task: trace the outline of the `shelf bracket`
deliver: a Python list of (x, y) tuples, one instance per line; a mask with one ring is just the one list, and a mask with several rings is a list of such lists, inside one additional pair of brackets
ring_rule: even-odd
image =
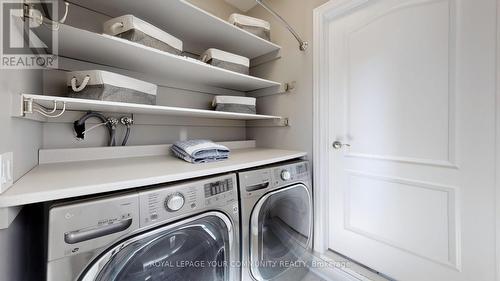
[(42, 122), (46, 122), (48, 119), (40, 115), (30, 114), (30, 108), (32, 108), (33, 104), (33, 100), (28, 99), (22, 94), (13, 94), (11, 97), (11, 115), (12, 117), (29, 119), (29, 120)]
[(26, 116), (28, 114), (33, 114), (33, 104), (34, 102), (32, 98), (24, 98), (23, 96), (22, 101), (22, 116)]
[[(31, 114), (33, 116), (35, 112), (46, 118), (57, 118), (62, 116), (66, 111), (66, 102), (61, 102), (57, 100), (54, 100), (52, 109), (48, 109), (36, 103), (33, 98), (27, 98), (22, 95), (21, 96), (22, 103), (21, 108), (21, 117), (26, 117)], [(62, 108), (59, 109), (59, 104), (62, 103)]]
[(269, 96), (276, 95), (290, 94), (295, 93), (296, 87), (296, 81), (292, 81), (290, 82), (282, 83), (280, 86), (272, 87), (258, 90), (249, 92), (247, 92), (247, 96), (257, 98)]
[(256, 128), (261, 127), (291, 127), (289, 118), (284, 117), (279, 119), (263, 120), (250, 120), (246, 121), (246, 125), (251, 128), (254, 127)]

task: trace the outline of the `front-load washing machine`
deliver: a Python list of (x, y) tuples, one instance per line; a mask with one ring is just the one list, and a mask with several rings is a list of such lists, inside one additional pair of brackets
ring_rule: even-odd
[(310, 169), (307, 161), (298, 161), (238, 173), (241, 209), (242, 250), (242, 280), (284, 280), (289, 281), (300, 280), (307, 274), (312, 250), (313, 210), (313, 201), (311, 183)]
[(232, 174), (202, 180), (172, 185), (155, 186), (149, 189), (116, 195), (54, 205), (49, 209), (47, 281), (68, 281), (72, 280), (91, 281), (163, 281), (176, 280), (205, 281), (220, 280), (231, 281), (240, 279), (239, 222), (238, 197), (236, 187), (236, 174)]

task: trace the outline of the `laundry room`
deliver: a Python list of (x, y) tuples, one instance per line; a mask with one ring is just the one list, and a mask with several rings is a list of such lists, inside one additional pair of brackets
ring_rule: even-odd
[(0, 0), (0, 258), (0, 281), (442, 281), (500, 281), (500, 58), (500, 0), (4, 0)]

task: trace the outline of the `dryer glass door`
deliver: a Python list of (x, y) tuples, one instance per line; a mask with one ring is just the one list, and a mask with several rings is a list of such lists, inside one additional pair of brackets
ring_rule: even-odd
[(307, 265), (310, 255), (312, 228), (312, 198), (308, 189), (304, 185), (300, 184), (269, 193), (259, 200), (252, 213), (251, 220), (251, 243), (250, 247), (251, 269), (252, 275), (258, 280), (272, 280), (278, 277), (293, 281), (295, 277), (300, 277), (302, 273), (307, 273)]
[(94, 263), (82, 280), (116, 281), (168, 281), (189, 280), (196, 281), (229, 280), (229, 260), (232, 231), (229, 219), (221, 216), (210, 215), (174, 227), (168, 226), (152, 230), (123, 242), (109, 250), (106, 254)]

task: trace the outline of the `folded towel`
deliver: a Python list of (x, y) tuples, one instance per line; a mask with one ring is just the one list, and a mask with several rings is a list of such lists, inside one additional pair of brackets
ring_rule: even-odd
[(209, 140), (188, 140), (186, 141), (180, 141), (175, 143), (171, 148), (171, 150), (175, 156), (188, 162), (197, 164), (198, 163), (206, 163), (225, 160), (229, 158), (230, 152), (229, 148), (225, 146), (215, 143)]

